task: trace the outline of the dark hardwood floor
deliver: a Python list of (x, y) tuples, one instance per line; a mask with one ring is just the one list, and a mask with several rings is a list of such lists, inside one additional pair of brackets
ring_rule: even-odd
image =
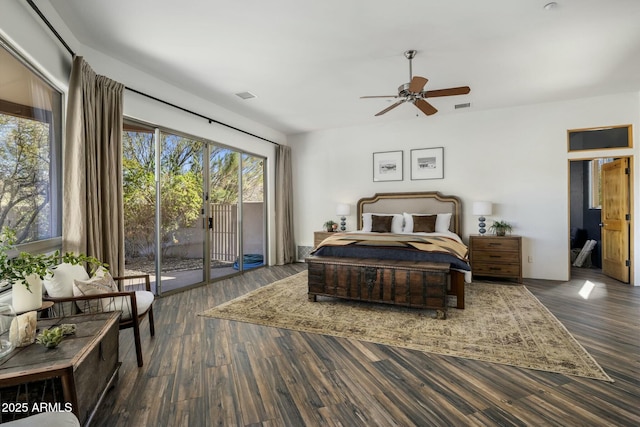
[[(234, 278), (158, 299), (155, 304), (156, 336), (150, 339), (146, 320), (142, 330), (145, 367), (137, 368), (131, 330), (121, 331), (120, 346), (122, 365), (118, 383), (107, 395), (95, 419), (94, 425), (109, 426), (465, 426), (640, 426), (640, 288), (625, 285), (588, 270), (576, 270), (570, 282), (557, 282), (525, 279), (525, 284), (591, 354), (616, 382), (612, 383), (425, 353), (350, 340), (296, 332), (224, 320), (200, 318), (197, 313), (306, 268), (303, 263), (255, 270)], [(579, 295), (587, 279), (594, 284), (587, 300)]]

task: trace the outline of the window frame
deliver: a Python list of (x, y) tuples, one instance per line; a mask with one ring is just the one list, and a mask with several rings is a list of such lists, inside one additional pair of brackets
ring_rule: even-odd
[(21, 104), (6, 100), (0, 98), (0, 114), (46, 123), (50, 130), (48, 137), (50, 162), (48, 174), (49, 178), (48, 194), (50, 206), (48, 210), (51, 214), (49, 225), (51, 231), (49, 237), (39, 239), (15, 245), (19, 250), (30, 252), (49, 252), (62, 248), (62, 199), (63, 195), (62, 178), (63, 157), (62, 152), (64, 132), (66, 97), (66, 92), (45, 75), (42, 71), (8, 42), (0, 36), (0, 48), (4, 50), (52, 91), (58, 94), (51, 110)]

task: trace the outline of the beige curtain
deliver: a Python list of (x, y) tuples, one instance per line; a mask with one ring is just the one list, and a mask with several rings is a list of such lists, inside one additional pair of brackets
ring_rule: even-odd
[(276, 264), (281, 265), (296, 262), (296, 252), (294, 236), (293, 215), (293, 200), (292, 196), (293, 192), (292, 180), (291, 157), (291, 147), (280, 145), (276, 154), (275, 170), (276, 174), (276, 189), (275, 193), (276, 201)]
[(95, 73), (82, 57), (75, 56), (70, 79), (64, 154), (63, 189), (63, 251), (86, 253), (108, 263), (113, 275), (124, 275), (124, 241), (121, 149), (122, 145), (123, 113), (123, 85)]

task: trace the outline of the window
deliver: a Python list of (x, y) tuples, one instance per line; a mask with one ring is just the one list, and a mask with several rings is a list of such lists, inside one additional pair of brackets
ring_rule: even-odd
[(568, 130), (568, 152), (577, 151), (622, 148), (630, 148), (633, 146), (632, 141), (632, 125), (622, 125), (609, 127), (582, 129)]
[(601, 172), (603, 164), (613, 161), (613, 158), (597, 158), (599, 159), (594, 159), (589, 162), (589, 209), (601, 209), (602, 204), (601, 193)]
[(8, 226), (17, 231), (18, 243), (35, 242), (61, 236), (61, 129), (62, 95), (31, 67), (6, 45), (0, 39), (0, 227)]

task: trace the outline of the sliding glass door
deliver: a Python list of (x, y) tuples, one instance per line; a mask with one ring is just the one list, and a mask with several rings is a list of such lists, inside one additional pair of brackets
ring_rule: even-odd
[(266, 219), (264, 197), (264, 158), (252, 155), (204, 141), (127, 122), (125, 126), (123, 149), (125, 212), (125, 266), (128, 272), (142, 272), (151, 274), (154, 287), (159, 294), (205, 283), (263, 265), (266, 253)]
[(239, 227), (240, 213), (238, 208), (239, 192), (239, 153), (229, 149), (210, 145), (209, 150), (209, 186), (208, 190), (209, 201), (208, 205), (209, 211), (208, 221), (210, 241), (210, 278), (218, 278), (237, 272), (237, 262), (239, 251)]
[(266, 231), (265, 226), (266, 208), (264, 200), (264, 158), (243, 154), (241, 164), (242, 200), (242, 251), (243, 255), (242, 260), (242, 268), (246, 270), (264, 265), (266, 250), (265, 251)]
[(158, 212), (160, 220), (159, 237), (161, 282), (161, 292), (167, 292), (205, 282), (204, 265), (204, 254), (205, 234), (202, 221), (203, 197), (203, 157), (205, 146), (203, 142), (166, 132), (161, 132), (159, 186), (160, 202)]

